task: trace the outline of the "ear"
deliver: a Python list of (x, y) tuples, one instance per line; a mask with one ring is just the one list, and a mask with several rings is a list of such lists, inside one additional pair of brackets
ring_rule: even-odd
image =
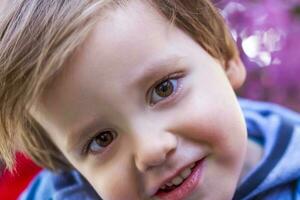
[(225, 65), (225, 72), (227, 76), (227, 77), (231, 84), (233, 88), (233, 89), (237, 89), (242, 86), (246, 78), (246, 70), (244, 65), (239, 56), (235, 56), (235, 57), (227, 61)]

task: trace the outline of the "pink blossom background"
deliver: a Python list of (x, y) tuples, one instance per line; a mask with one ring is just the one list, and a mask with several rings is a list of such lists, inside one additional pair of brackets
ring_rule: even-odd
[(215, 5), (220, 8), (222, 14), (230, 25), (231, 31), (237, 43), (240, 50), (242, 59), (246, 66), (248, 74), (246, 82), (243, 88), (238, 91), (239, 96), (246, 97), (252, 99), (275, 102), (286, 106), (298, 111), (300, 111), (300, 0), (215, 0)]

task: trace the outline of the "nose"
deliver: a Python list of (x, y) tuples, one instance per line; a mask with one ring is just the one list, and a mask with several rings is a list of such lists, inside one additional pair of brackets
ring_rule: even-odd
[(166, 161), (170, 157), (172, 153), (174, 153), (177, 147), (178, 140), (176, 135), (169, 132), (162, 132), (158, 133), (158, 131), (149, 131), (149, 129), (147, 133), (143, 133), (139, 132), (136, 142), (135, 157), (135, 161), (137, 169), (142, 172), (146, 172), (150, 169), (163, 165)]

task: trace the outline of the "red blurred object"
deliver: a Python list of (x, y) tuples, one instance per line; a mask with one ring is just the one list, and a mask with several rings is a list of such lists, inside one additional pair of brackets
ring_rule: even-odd
[(13, 174), (9, 173), (8, 171), (4, 171), (2, 175), (0, 175), (0, 199), (11, 200), (16, 200), (18, 197), (24, 190), (28, 185), (32, 179), (41, 169), (41, 168), (37, 166), (29, 159), (22, 154), (18, 153), (16, 157), (16, 172)]

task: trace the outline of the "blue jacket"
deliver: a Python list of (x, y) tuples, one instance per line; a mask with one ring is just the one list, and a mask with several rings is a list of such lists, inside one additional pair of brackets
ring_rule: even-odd
[[(263, 157), (256, 167), (249, 172), (243, 179), (237, 189), (233, 199), (238, 200), (300, 200), (300, 115), (294, 112), (274, 104), (268, 103), (257, 102), (244, 99), (239, 99), (245, 118), (247, 125), (248, 134), (249, 138), (256, 141), (263, 146), (264, 150)], [(80, 199), (85, 200), (96, 200), (101, 199), (83, 177), (76, 171), (64, 172), (57, 174), (44, 170), (36, 177), (25, 192), (20, 196), (19, 200), (76, 200)]]

